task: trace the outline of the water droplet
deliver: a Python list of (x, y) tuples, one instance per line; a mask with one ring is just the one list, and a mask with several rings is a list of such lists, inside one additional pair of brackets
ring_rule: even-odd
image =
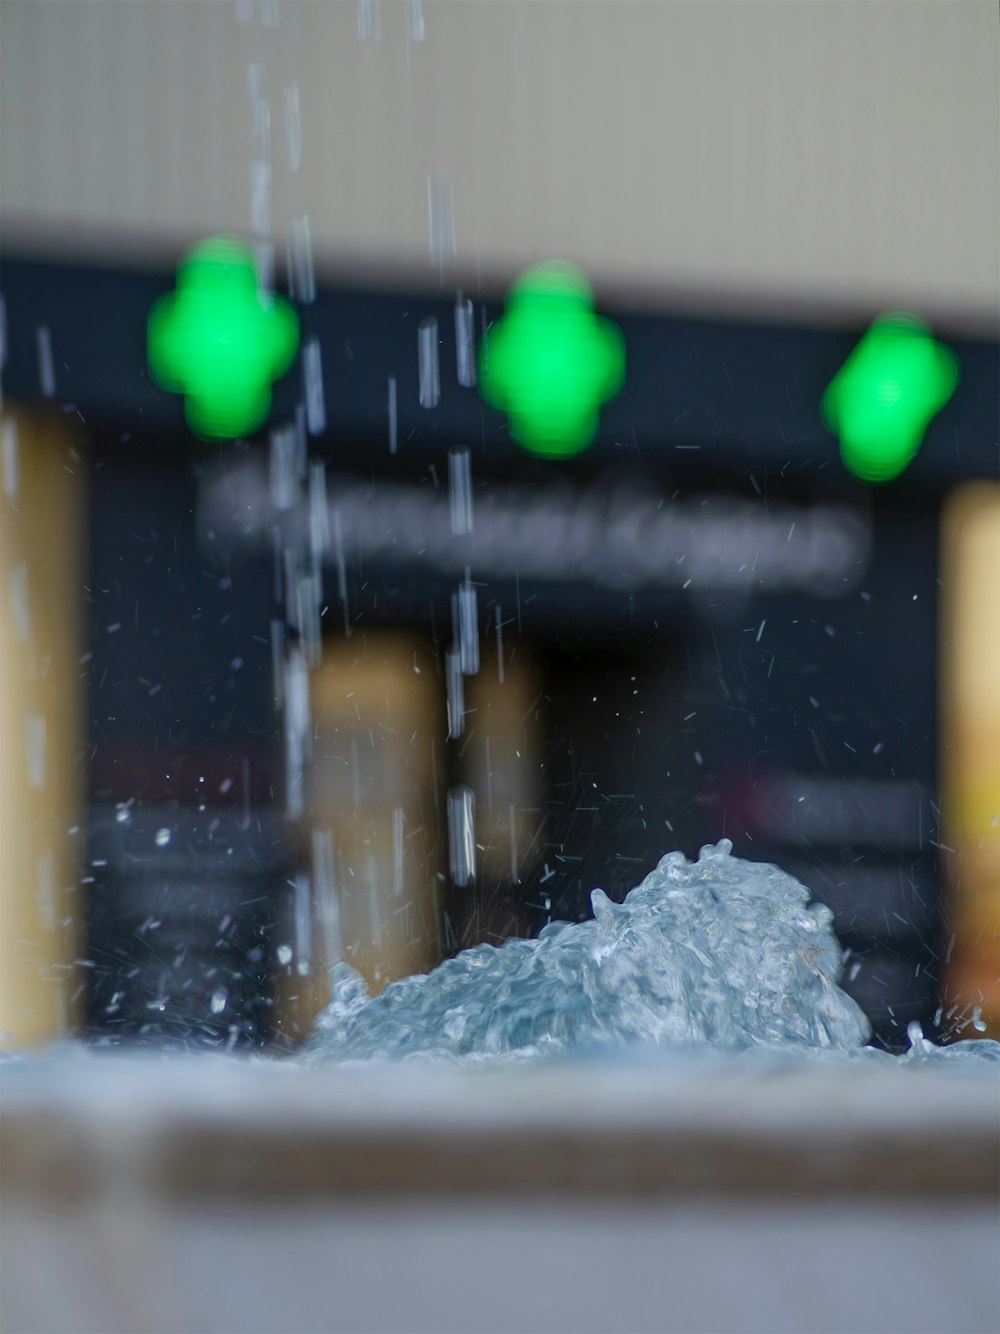
[(164, 827), (158, 830), (155, 836), (155, 845), (162, 848), (168, 846), (171, 840), (171, 832), (168, 828)]

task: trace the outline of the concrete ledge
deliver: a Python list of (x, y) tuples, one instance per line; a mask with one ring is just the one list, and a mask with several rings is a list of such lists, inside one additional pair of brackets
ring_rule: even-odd
[(508, 1066), (477, 1070), (409, 1065), (328, 1069), (214, 1058), (115, 1056), (17, 1063), (4, 1067), (0, 1100), (0, 1172), (4, 1194), (67, 1202), (94, 1197), (127, 1184), (161, 1199), (291, 1201), (367, 1197), (616, 1197), (644, 1202), (691, 1197), (996, 1200), (1000, 1184), (1000, 1074), (811, 1061), (762, 1069), (740, 1062), (556, 1064), (544, 1067)]

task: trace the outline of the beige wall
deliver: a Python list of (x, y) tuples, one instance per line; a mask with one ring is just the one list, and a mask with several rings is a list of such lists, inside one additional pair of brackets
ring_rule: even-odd
[[(425, 40), (411, 42), (402, 0), (384, 0), (382, 42), (359, 42), (355, 0), (270, 0), (278, 26), (262, 24), (259, 3), (245, 24), (230, 0), (0, 0), (2, 67), (0, 213), (8, 245), (102, 246), (125, 258), (222, 229), (249, 230), (249, 62), (263, 64), (270, 101), (276, 232), (296, 213), (308, 212), (319, 264), (435, 282), (428, 255), (427, 176), (444, 172), (453, 182), (457, 261), (446, 282), (505, 281), (522, 265), (549, 255), (579, 260), (604, 288), (686, 305), (808, 305), (834, 313), (908, 302), (952, 323), (983, 323), (995, 308), (998, 282), (998, 49), (994, 0), (466, 0), (424, 0)], [(285, 144), (285, 88), (295, 84), (302, 109), (303, 169), (290, 172)]]

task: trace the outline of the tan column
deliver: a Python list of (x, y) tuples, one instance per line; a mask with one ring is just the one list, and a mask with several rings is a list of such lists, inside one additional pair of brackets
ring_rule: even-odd
[(85, 574), (83, 542), (83, 462), (64, 417), (6, 409), (0, 424), (0, 775), (0, 1048), (30, 1048), (66, 1032), (71, 1021), (80, 976), (74, 966), (82, 937), (78, 858), (83, 849), (82, 812), (83, 782), (81, 640)]
[(945, 940), (945, 1012), (957, 1005), (953, 1021), (968, 1020), (978, 1011), (984, 1031), (967, 1025), (960, 1034), (968, 1038), (988, 1035), (1000, 1039), (1000, 488), (988, 482), (958, 488), (945, 507), (942, 532), (941, 717), (941, 785), (944, 807), (944, 842), (948, 848), (949, 894)]
[(308, 1034), (314, 1014), (329, 1000), (328, 967), (341, 958), (361, 972), (375, 994), (390, 980), (427, 969), (439, 961), (440, 903), (447, 862), (442, 829), (445, 722), (441, 673), (426, 639), (402, 631), (374, 630), (324, 642), (322, 661), (310, 676), (314, 750), (308, 773), (303, 849), (311, 864), (312, 900), (309, 975), (297, 977), (294, 959), (276, 987), (279, 1025), (292, 1041)]

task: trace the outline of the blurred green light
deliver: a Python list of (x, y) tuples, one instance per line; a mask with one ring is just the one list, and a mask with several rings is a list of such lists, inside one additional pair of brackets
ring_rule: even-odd
[(624, 339), (615, 324), (594, 315), (591, 290), (582, 273), (571, 265), (547, 262), (527, 270), (508, 292), (505, 315), (489, 333), (480, 351), (479, 380), (483, 395), (490, 404), (508, 414), (511, 433), (528, 451), (551, 457), (565, 457), (583, 450), (596, 436), (599, 406), (619, 392), (624, 382)]
[(266, 421), (271, 407), (271, 382), (288, 370), (298, 348), (298, 319), (290, 303), (261, 291), (253, 251), (236, 239), (218, 238), (202, 242), (187, 253), (178, 266), (177, 290), (158, 299), (150, 310), (147, 327), (148, 362), (154, 379), (165, 389), (185, 395), (185, 417), (193, 433), (206, 438), (233, 438), (251, 433)]
[(843, 462), (849, 471), (866, 482), (886, 482), (903, 472), (921, 444), (929, 421), (952, 396), (958, 381), (958, 359), (948, 348), (934, 340), (926, 326), (915, 315), (897, 310), (882, 317), (871, 326), (827, 388), (822, 401), (822, 414), (826, 426), (839, 437)]

